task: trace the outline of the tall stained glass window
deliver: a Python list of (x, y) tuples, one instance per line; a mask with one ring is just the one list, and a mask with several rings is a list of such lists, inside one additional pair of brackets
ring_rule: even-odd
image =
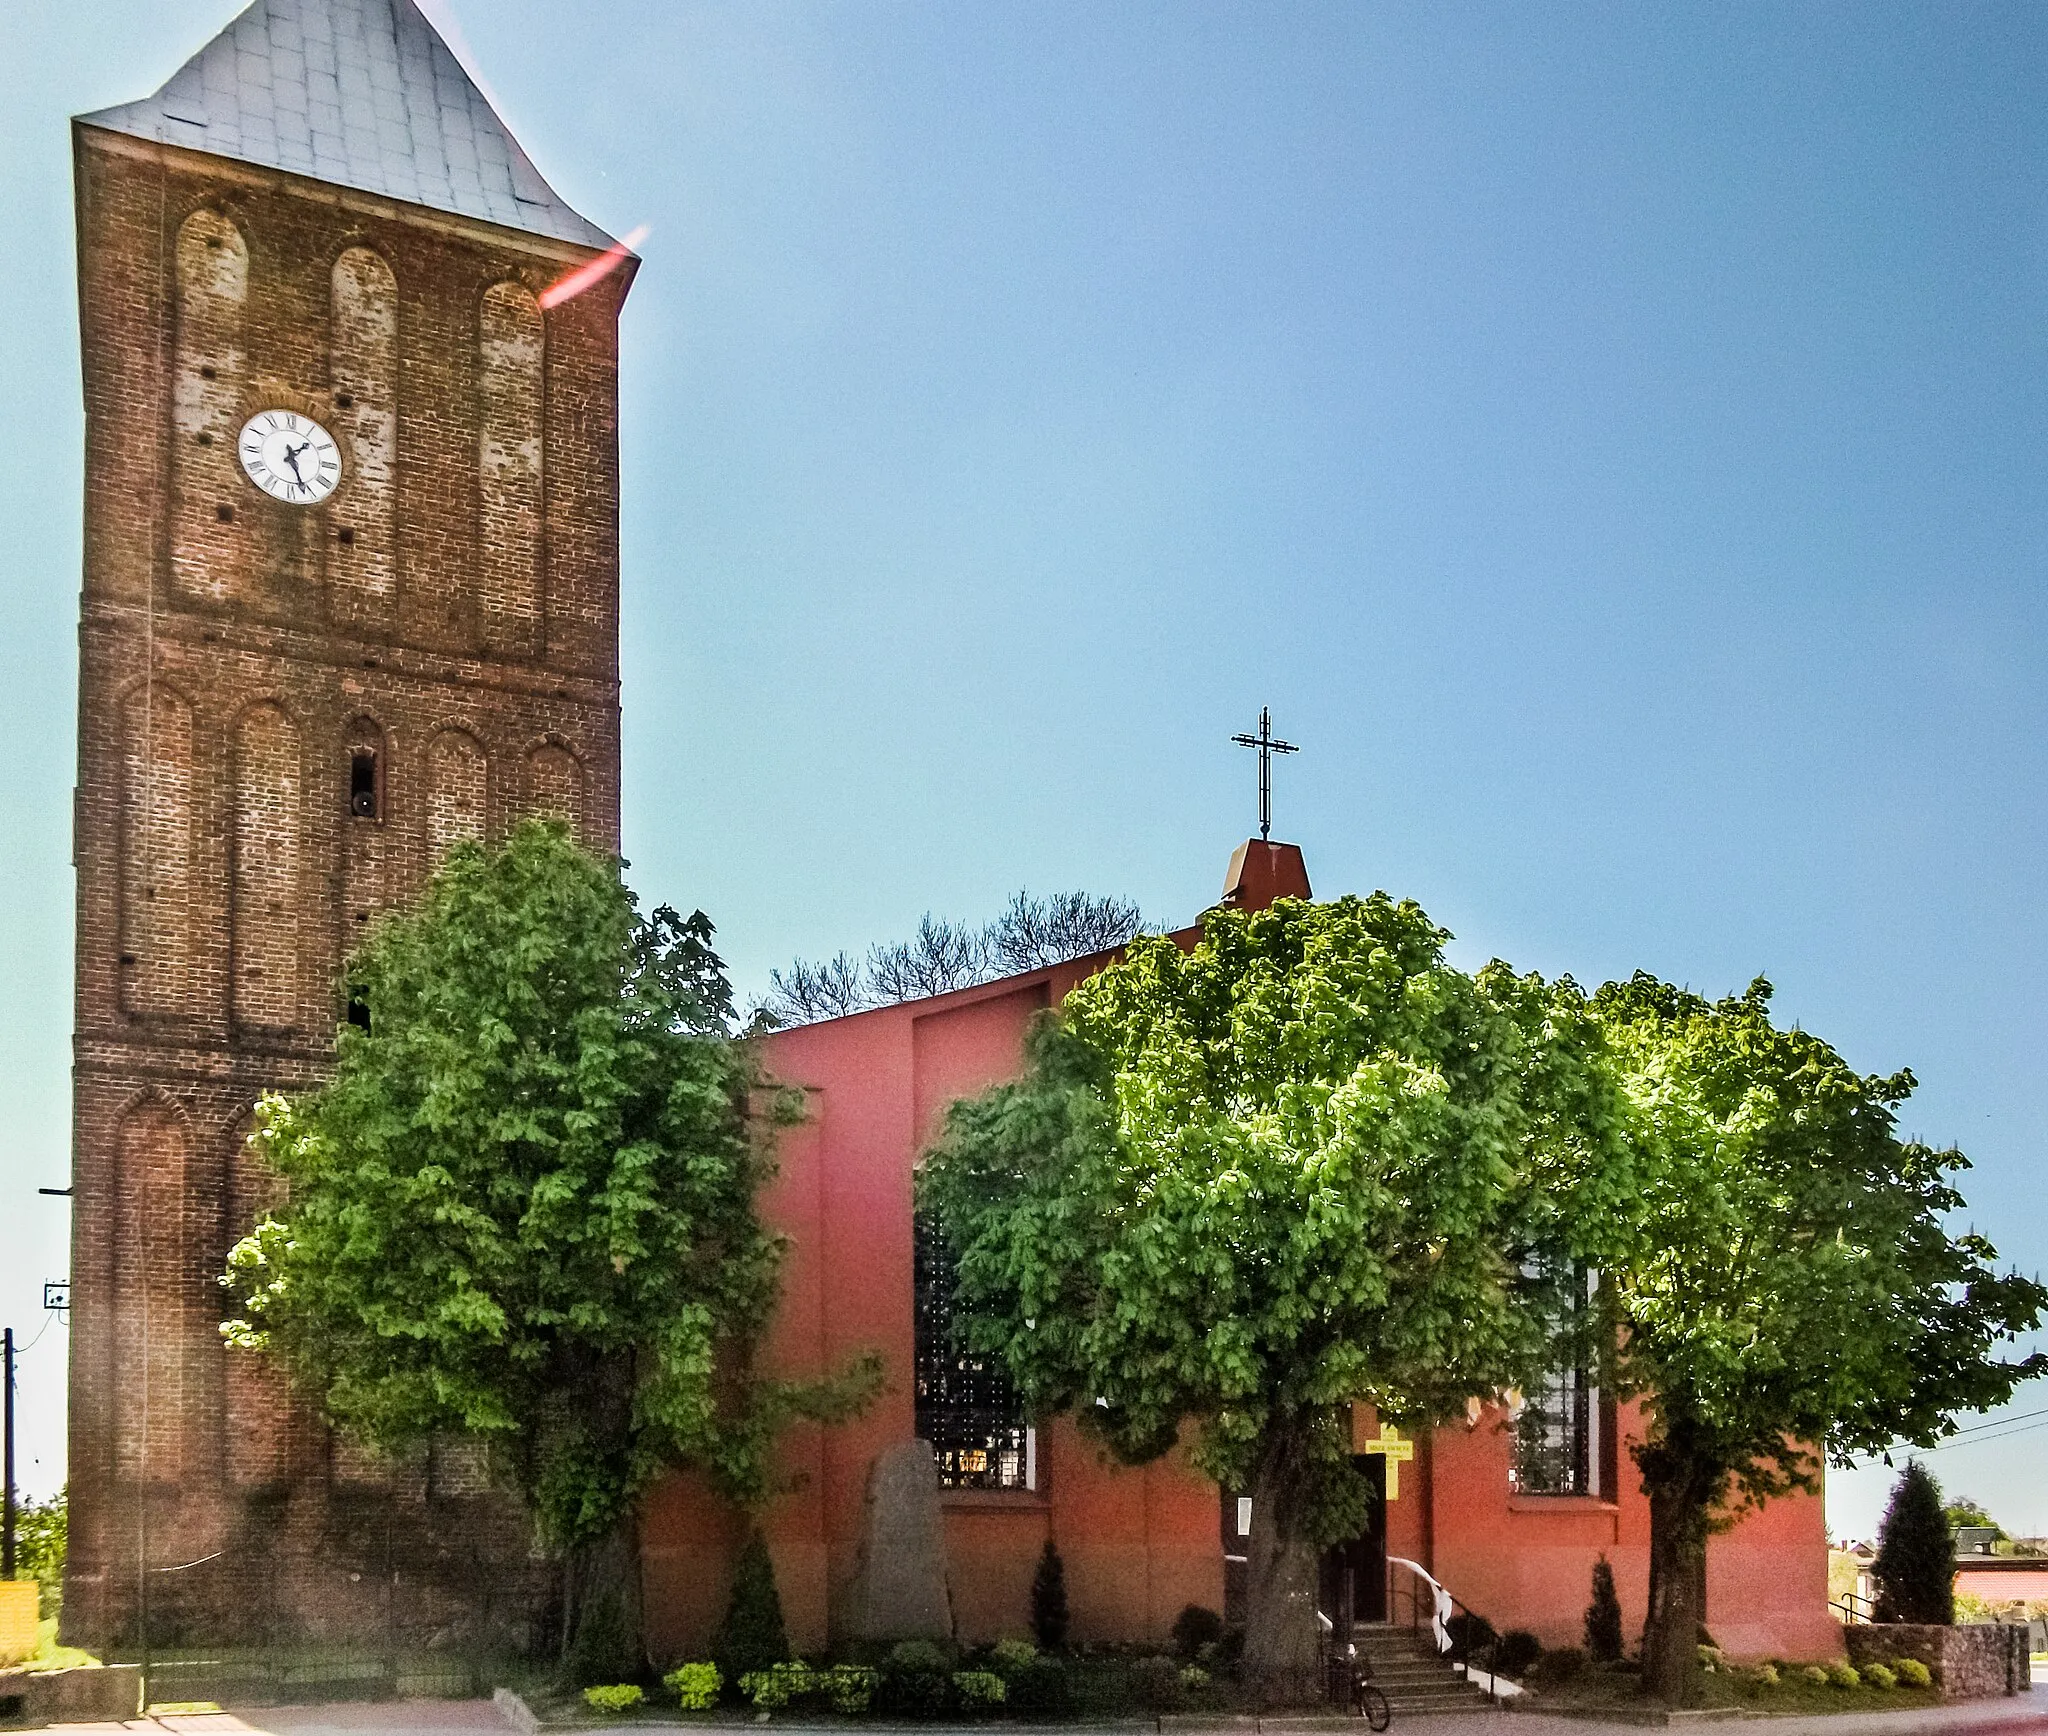
[(951, 1335), (954, 1264), (942, 1235), (921, 1213), (914, 1218), (914, 1312), (915, 1416), (918, 1435), (932, 1446), (942, 1488), (1029, 1491), (1037, 1486), (1035, 1432), (1026, 1425), (1021, 1400), (999, 1363), (960, 1352)]

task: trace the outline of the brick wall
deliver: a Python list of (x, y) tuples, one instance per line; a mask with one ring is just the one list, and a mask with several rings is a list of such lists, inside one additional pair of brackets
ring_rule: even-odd
[[(521, 1637), (551, 1594), (518, 1515), (452, 1447), (400, 1467), (365, 1465), (290, 1396), (276, 1369), (220, 1346), (217, 1271), (271, 1189), (243, 1147), (257, 1095), (316, 1084), (330, 1056), (342, 961), (377, 909), (412, 898), (444, 848), (539, 808), (568, 813), (596, 845), (618, 846), (616, 320), (629, 272), (544, 315), (535, 296), (589, 251), (231, 161), (78, 126), (75, 142), (86, 421), (85, 563), (81, 622), (70, 1565), (66, 1637), (94, 1645), (134, 1634), (143, 1570), (204, 1563), (146, 1579), (152, 1640), (412, 1635)], [(341, 444), (345, 479), (322, 505), (274, 503), (243, 478), (234, 449), (243, 420), (263, 407), (315, 416)], [(374, 770), (367, 813), (350, 796), (361, 754)]]

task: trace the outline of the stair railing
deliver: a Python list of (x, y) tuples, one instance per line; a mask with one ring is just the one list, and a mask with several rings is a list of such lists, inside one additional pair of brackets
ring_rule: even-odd
[(1416, 1638), (1460, 1669), (1469, 1682), (1482, 1680), (1488, 1700), (1497, 1707), (1504, 1705), (1498, 1674), (1499, 1636), (1492, 1626), (1447, 1590), (1430, 1572), (1411, 1559), (1388, 1557), (1387, 1613), (1390, 1624), (1403, 1625), (1402, 1609), (1406, 1611), (1405, 1623)]
[(1839, 1598), (1831, 1600), (1830, 1607), (1844, 1625), (1868, 1625), (1874, 1621), (1875, 1604), (1872, 1600), (1854, 1591), (1848, 1591)]

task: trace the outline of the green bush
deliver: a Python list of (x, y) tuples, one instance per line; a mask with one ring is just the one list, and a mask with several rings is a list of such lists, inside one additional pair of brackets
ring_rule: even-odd
[(1926, 1664), (1915, 1658), (1900, 1658), (1893, 1661), (1891, 1668), (1900, 1683), (1912, 1688), (1923, 1689), (1931, 1687), (1933, 1683), (1932, 1673)]
[(1184, 1694), (1200, 1695), (1207, 1691), (1213, 1683), (1208, 1671), (1196, 1664), (1188, 1664), (1181, 1669), (1179, 1677), (1180, 1686)]
[(706, 1662), (683, 1664), (663, 1677), (663, 1683), (675, 1696), (681, 1709), (694, 1711), (709, 1710), (716, 1706), (723, 1682), (717, 1665)]
[(1058, 1651), (1065, 1647), (1069, 1626), (1069, 1614), (1063, 1562), (1052, 1540), (1048, 1538), (1044, 1545), (1031, 1589), (1032, 1626), (1039, 1646), (1046, 1651)]
[(590, 1685), (583, 1690), (583, 1699), (593, 1710), (614, 1714), (623, 1713), (640, 1705), (644, 1697), (643, 1689), (637, 1684)]
[(950, 1660), (939, 1646), (928, 1640), (913, 1639), (900, 1642), (890, 1651), (882, 1667), (876, 1696), (880, 1709), (893, 1715), (913, 1719), (936, 1719), (944, 1716), (952, 1706), (953, 1688)]
[(954, 1695), (961, 1710), (970, 1715), (991, 1711), (1005, 1702), (1007, 1695), (1007, 1685), (1001, 1676), (990, 1671), (972, 1670), (953, 1673), (951, 1680)]
[(1855, 1667), (1844, 1663), (1836, 1663), (1828, 1666), (1826, 1670), (1826, 1679), (1831, 1686), (1844, 1690), (1853, 1689), (1861, 1685), (1861, 1675)]
[(1041, 1719), (1058, 1719), (1073, 1715), (1075, 1697), (1067, 1668), (1059, 1659), (1040, 1657), (1010, 1677), (1009, 1709), (1018, 1716)]
[(1502, 1674), (1517, 1679), (1524, 1677), (1542, 1653), (1542, 1647), (1536, 1636), (1525, 1630), (1512, 1630), (1502, 1636), (1496, 1653), (1497, 1667)]
[(805, 1699), (825, 1686), (823, 1678), (802, 1661), (784, 1661), (763, 1670), (748, 1672), (739, 1678), (739, 1687), (758, 1711), (776, 1711)]
[(1775, 1664), (1767, 1661), (1757, 1665), (1750, 1673), (1750, 1680), (1757, 1685), (1763, 1687), (1774, 1687), (1779, 1684), (1780, 1674)]
[(1585, 1650), (1596, 1663), (1616, 1662), (1623, 1653), (1623, 1622), (1612, 1569), (1603, 1553), (1592, 1570), (1591, 1599), (1584, 1618)]
[(1156, 1713), (1178, 1710), (1183, 1698), (1179, 1667), (1174, 1659), (1162, 1655), (1137, 1659), (1130, 1668), (1130, 1687), (1147, 1712)]
[(1801, 1680), (1811, 1685), (1824, 1686), (1829, 1682), (1829, 1671), (1822, 1666), (1809, 1664), (1799, 1671)]
[(850, 1716), (865, 1713), (872, 1703), (880, 1678), (876, 1670), (855, 1664), (843, 1663), (833, 1666), (823, 1679), (828, 1700), (834, 1712)]
[(1708, 1644), (1700, 1644), (1697, 1648), (1698, 1661), (1703, 1672), (1711, 1674), (1719, 1672), (1724, 1666), (1724, 1657), (1719, 1648)]
[(1483, 1660), (1498, 1635), (1492, 1624), (1482, 1616), (1462, 1612), (1453, 1615), (1445, 1622), (1445, 1629), (1452, 1643), (1450, 1655), (1453, 1661)]
[(771, 1558), (760, 1530), (752, 1530), (739, 1558), (725, 1620), (713, 1651), (725, 1681), (739, 1681), (748, 1674), (766, 1671), (790, 1658), (788, 1642)]
[(1542, 1652), (1531, 1667), (1531, 1678), (1543, 1684), (1560, 1685), (1571, 1682), (1584, 1674), (1588, 1663), (1587, 1653), (1579, 1647), (1561, 1647)]
[(998, 1642), (991, 1648), (990, 1657), (993, 1666), (1007, 1677), (1028, 1668), (1038, 1660), (1038, 1650), (1031, 1642), (1018, 1639), (1006, 1639)]
[(1871, 1663), (1862, 1667), (1861, 1674), (1863, 1682), (1872, 1688), (1889, 1691), (1896, 1687), (1898, 1679), (1893, 1670), (1881, 1663)]
[(1175, 1654), (1186, 1660), (1192, 1660), (1200, 1654), (1203, 1647), (1220, 1642), (1224, 1629), (1223, 1617), (1211, 1609), (1192, 1603), (1183, 1608), (1172, 1627), (1171, 1640)]
[(935, 1642), (924, 1639), (911, 1639), (897, 1643), (888, 1654), (884, 1666), (886, 1670), (907, 1673), (950, 1673), (950, 1661), (945, 1651)]

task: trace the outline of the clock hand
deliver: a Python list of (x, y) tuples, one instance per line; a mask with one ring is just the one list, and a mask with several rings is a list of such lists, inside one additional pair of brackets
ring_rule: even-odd
[(304, 486), (304, 479), (298, 464), (298, 456), (310, 448), (310, 442), (306, 442), (295, 448), (286, 445), (283, 456), (301, 486)]

